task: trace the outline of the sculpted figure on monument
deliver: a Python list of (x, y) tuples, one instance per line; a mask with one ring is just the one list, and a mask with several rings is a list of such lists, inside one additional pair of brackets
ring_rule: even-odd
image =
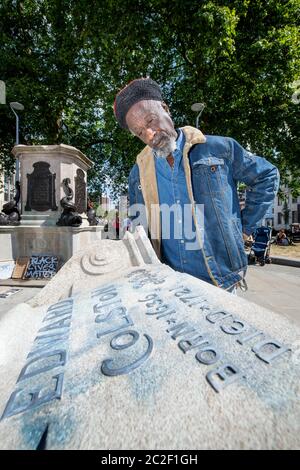
[(19, 225), (21, 217), (20, 214), (19, 210), (17, 206), (20, 198), (20, 184), (18, 180), (16, 183), (16, 194), (13, 200), (8, 202), (3, 205), (2, 211), (0, 214), (0, 225)]
[(58, 226), (66, 226), (79, 227), (82, 223), (82, 218), (77, 212), (76, 206), (72, 201), (74, 193), (71, 187), (69, 186), (71, 182), (70, 178), (65, 178), (62, 183), (64, 191), (66, 195), (65, 197), (61, 199), (60, 203), (63, 211), (57, 223)]

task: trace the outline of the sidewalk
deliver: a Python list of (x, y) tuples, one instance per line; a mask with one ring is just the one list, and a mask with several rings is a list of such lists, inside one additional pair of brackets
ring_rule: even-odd
[[(282, 246), (271, 244), (270, 253), (270, 257), (273, 264), (283, 265), (295, 267), (300, 267), (300, 243), (296, 244), (287, 246)], [(250, 251), (249, 248), (246, 253), (248, 255)]]
[(9, 296), (5, 298), (0, 298), (0, 320), (2, 315), (6, 314), (10, 309), (17, 305), (21, 303), (27, 302), (39, 292), (41, 288), (39, 287), (31, 287), (27, 286), (23, 288), (24, 287), (17, 287), (16, 285), (12, 286), (5, 286), (1, 285), (0, 288), (0, 294), (5, 294), (13, 288), (19, 288), (20, 290)]
[(47, 279), (9, 279), (5, 280), (0, 280), (0, 287), (3, 286), (22, 287), (26, 288), (31, 287), (39, 287), (41, 288), (45, 286), (50, 281)]
[(294, 267), (271, 264), (262, 267), (258, 265), (249, 265), (247, 272), (246, 279), (248, 286), (248, 291), (242, 292), (239, 288), (237, 293), (239, 297), (243, 297), (249, 301), (264, 307), (280, 314), (288, 318), (295, 323), (300, 325), (300, 313), (299, 309), (300, 301), (300, 269)]
[(272, 264), (276, 264), (281, 265), (290, 266), (298, 268), (300, 268), (300, 259), (292, 258), (288, 258), (284, 256), (275, 256), (271, 255), (271, 258)]

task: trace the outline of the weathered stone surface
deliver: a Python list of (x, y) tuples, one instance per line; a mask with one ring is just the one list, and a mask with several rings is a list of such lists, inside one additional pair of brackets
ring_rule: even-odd
[[(81, 247), (86, 246), (71, 257), (55, 277), (40, 293), (31, 300), (30, 305), (34, 307), (46, 304), (49, 304), (49, 298), (53, 303), (77, 293), (85, 289), (98, 286), (105, 281), (109, 282), (119, 277), (121, 272), (126, 268), (151, 264), (160, 264), (158, 259), (142, 227), (137, 227), (136, 233), (133, 237), (132, 233), (127, 232), (123, 240), (118, 241), (104, 240), (100, 240), (87, 243), (82, 242)], [(95, 229), (99, 236), (100, 230)]]
[(246, 448), (265, 449), (298, 448), (300, 443), (299, 373), (300, 369), (299, 345), (300, 331), (284, 318), (187, 275), (178, 273), (159, 263), (142, 263), (142, 256), (139, 266), (126, 266), (117, 270), (116, 275), (107, 282), (110, 272), (94, 275), (99, 287), (84, 285), (79, 290), (76, 279), (76, 295), (53, 305), (33, 308), (23, 303), (2, 317), (0, 323), (0, 360), (1, 376), (6, 378), (0, 384), (0, 447), (12, 449), (35, 449), (44, 435), (47, 449), (208, 449), (241, 449)]
[(14, 259), (25, 256), (29, 257), (33, 255), (51, 254), (59, 257), (61, 262), (66, 262), (74, 254), (98, 240), (101, 240), (101, 231), (99, 227), (76, 227), (40, 226), (19, 226), (17, 227), (8, 226), (4, 227), (0, 227), (0, 260)]

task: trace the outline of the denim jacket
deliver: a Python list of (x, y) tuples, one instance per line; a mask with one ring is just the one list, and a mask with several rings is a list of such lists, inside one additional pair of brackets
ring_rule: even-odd
[[(238, 142), (231, 138), (217, 136), (203, 135), (200, 130), (187, 126), (181, 129), (186, 137), (183, 152), (183, 162), (188, 192), (196, 230), (201, 238), (201, 231), (195, 211), (196, 204), (204, 205), (204, 235), (200, 250), (203, 257), (204, 272), (198, 276), (217, 286), (228, 289), (244, 277), (247, 267), (247, 257), (244, 250), (243, 233), (249, 235), (254, 231), (274, 200), (279, 186), (279, 173), (276, 167), (263, 158), (257, 156), (245, 150)], [(153, 152), (148, 145), (138, 156), (129, 176), (129, 192), (130, 214), (133, 221), (144, 207), (146, 221), (153, 247), (159, 258), (161, 253), (161, 235), (159, 201)], [(238, 182), (244, 182), (247, 186), (246, 207), (241, 211), (236, 187)]]

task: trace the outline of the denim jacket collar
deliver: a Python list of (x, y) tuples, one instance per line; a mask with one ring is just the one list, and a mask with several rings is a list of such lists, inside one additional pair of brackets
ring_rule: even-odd
[[(148, 225), (151, 235), (152, 243), (157, 256), (160, 257), (161, 243), (160, 209), (155, 167), (155, 163), (152, 149), (147, 145), (137, 157), (136, 161), (139, 168), (141, 186), (147, 213)], [(188, 188), (190, 198), (193, 203), (193, 198), (190, 174), (190, 169), (188, 163), (188, 152), (194, 144), (206, 143), (206, 138), (200, 130), (190, 126), (186, 126), (181, 129), (185, 136), (185, 144), (183, 150), (184, 165)]]

